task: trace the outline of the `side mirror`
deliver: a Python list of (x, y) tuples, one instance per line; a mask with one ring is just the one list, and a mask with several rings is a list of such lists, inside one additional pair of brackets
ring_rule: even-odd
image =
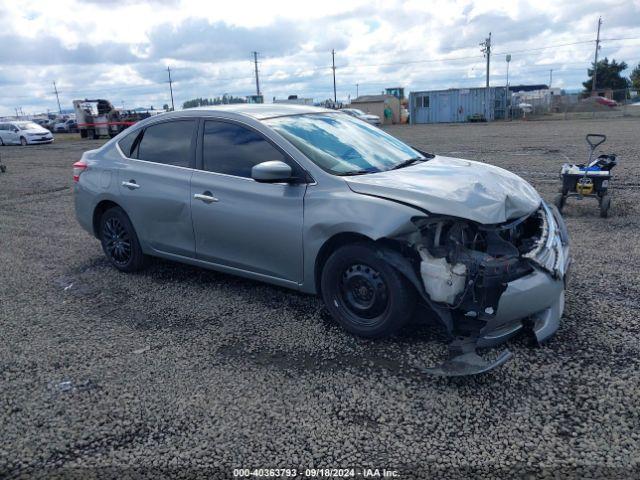
[(292, 170), (290, 166), (281, 161), (266, 161), (253, 166), (251, 172), (251, 176), (255, 181), (263, 183), (275, 183), (288, 182), (292, 180)]

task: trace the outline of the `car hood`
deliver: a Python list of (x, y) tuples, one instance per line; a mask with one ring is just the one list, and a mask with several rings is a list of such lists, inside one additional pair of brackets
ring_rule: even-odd
[(539, 208), (542, 199), (530, 184), (518, 176), (504, 169), (478, 162), (441, 156), (437, 156), (428, 161), (401, 169), (344, 178), (351, 190), (357, 193), (376, 196), (412, 205), (436, 214), (448, 215), (463, 218), (483, 224), (497, 224), (529, 214)]
[(381, 118), (377, 115), (371, 114), (366, 114), (362, 116), (362, 118), (371, 119), (373, 120)]

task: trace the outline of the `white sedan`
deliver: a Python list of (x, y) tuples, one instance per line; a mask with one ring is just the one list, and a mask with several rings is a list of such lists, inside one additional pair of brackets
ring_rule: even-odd
[(373, 125), (380, 126), (381, 124), (381, 120), (379, 116), (372, 114), (368, 114), (358, 109), (351, 108), (347, 108), (340, 111), (349, 115), (360, 119), (369, 123)]
[(32, 121), (13, 121), (9, 122), (0, 123), (0, 145), (21, 145), (25, 146), (31, 144), (53, 143), (53, 133)]

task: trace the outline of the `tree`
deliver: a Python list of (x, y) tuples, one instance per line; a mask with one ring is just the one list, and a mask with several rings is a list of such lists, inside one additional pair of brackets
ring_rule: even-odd
[(246, 103), (246, 99), (243, 97), (235, 97), (231, 95), (224, 94), (222, 97), (208, 98), (198, 98), (189, 100), (183, 103), (183, 109), (196, 107), (213, 105), (230, 104)]
[(597, 66), (593, 63), (591, 68), (588, 69), (589, 79), (583, 83), (585, 90), (585, 94), (589, 94), (592, 89), (594, 68), (597, 68), (596, 89), (614, 89), (614, 100), (624, 100), (627, 92), (621, 91), (629, 87), (629, 80), (621, 76), (621, 72), (627, 68), (626, 62), (616, 62), (614, 58), (610, 63), (607, 57), (602, 60), (598, 61)]
[(636, 67), (635, 67), (630, 76), (630, 79), (632, 87), (636, 92), (640, 92), (640, 61)]
[(163, 110), (168, 111), (169, 111), (169, 106), (168, 104), (164, 104), (163, 106)]

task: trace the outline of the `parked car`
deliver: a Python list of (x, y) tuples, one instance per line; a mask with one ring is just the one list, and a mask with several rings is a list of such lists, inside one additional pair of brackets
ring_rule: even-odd
[(31, 121), (13, 121), (11, 122), (5, 122), (0, 124), (0, 144), (5, 145), (12, 145), (10, 144), (21, 145), (51, 143), (54, 141), (52, 133), (38, 124)]
[(371, 124), (377, 126), (381, 125), (381, 120), (379, 116), (371, 114), (366, 113), (361, 110), (352, 108), (348, 108), (342, 109), (340, 111), (354, 117), (358, 118)]
[(594, 98), (596, 102), (602, 105), (604, 105), (612, 108), (618, 106), (618, 104), (616, 101), (603, 97), (598, 96)]
[(54, 124), (54, 132), (59, 133), (74, 133), (78, 132), (78, 127), (77, 122), (73, 119), (67, 119), (67, 120)]
[[(561, 216), (553, 206), (548, 206), (529, 183), (507, 170), (477, 162), (434, 155), (415, 149), (379, 129), (332, 110), (296, 105), (239, 104), (171, 112), (141, 121), (96, 150), (87, 151), (73, 167), (76, 217), (83, 228), (99, 239), (109, 263), (125, 273), (142, 269), (150, 255), (226, 272), (322, 296), (327, 309), (347, 331), (370, 338), (393, 334), (410, 319), (418, 301), (428, 305), (452, 336), (468, 338), (472, 348), (499, 344), (521, 329), (525, 321), (540, 342), (555, 333), (564, 307), (565, 278), (570, 261), (568, 236)], [(466, 373), (484, 371), (504, 362), (509, 355), (501, 355), (494, 363), (468, 362), (468, 355), (441, 369), (445, 373), (467, 364)]]

